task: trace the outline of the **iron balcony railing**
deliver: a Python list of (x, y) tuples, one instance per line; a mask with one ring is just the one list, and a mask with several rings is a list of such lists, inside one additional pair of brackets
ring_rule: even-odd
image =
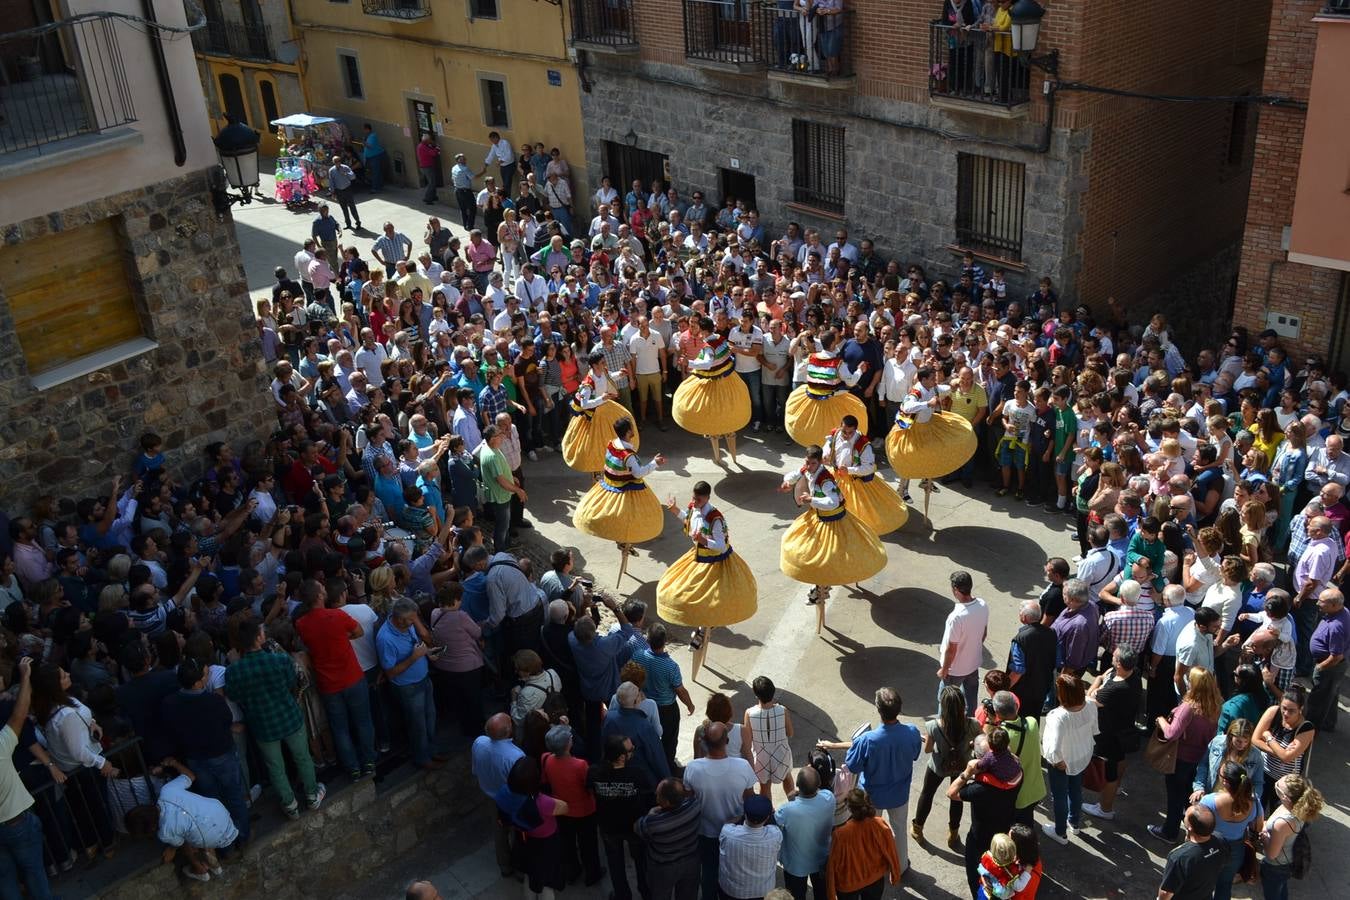
[(765, 65), (771, 53), (770, 22), (759, 11), (753, 0), (683, 0), (685, 52), (688, 59), (733, 65)]
[(772, 51), (767, 62), (772, 70), (825, 79), (853, 76), (851, 46), (853, 11), (844, 10), (836, 14), (804, 16), (792, 8), (784, 8), (780, 5), (765, 5), (759, 12), (766, 20)]
[(363, 12), (367, 14), (400, 19), (410, 20), (423, 18), (431, 16), (430, 0), (362, 0)]
[(1327, 15), (1350, 16), (1350, 0), (1327, 0), (1322, 13)]
[(242, 25), (218, 22), (208, 22), (206, 26), (193, 32), (192, 36), (194, 48), (200, 53), (228, 56), (242, 59), (269, 60), (274, 58), (269, 32), (264, 25)]
[(615, 46), (634, 45), (638, 44), (635, 32), (632, 0), (574, 0), (572, 7), (573, 41)]
[(930, 26), (929, 83), (931, 97), (946, 97), (995, 106), (1010, 107), (1027, 103), (1029, 99), (1029, 71), (1026, 65), (1012, 53), (1010, 33), (987, 31), (977, 26), (954, 26), (942, 21), (933, 21)]
[(0, 36), (0, 154), (38, 148), (84, 134), (97, 133), (135, 121), (133, 100), (121, 52), (120, 37), (134, 37), (143, 45), (141, 33), (115, 19), (92, 14)]

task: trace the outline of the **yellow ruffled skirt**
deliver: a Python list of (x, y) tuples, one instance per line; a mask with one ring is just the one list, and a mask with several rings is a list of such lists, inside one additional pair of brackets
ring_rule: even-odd
[(751, 415), (751, 401), (744, 381), (733, 372), (723, 377), (708, 378), (692, 375), (682, 381), (674, 394), (672, 416), (680, 427), (697, 435), (718, 436), (737, 432), (749, 423)]
[(697, 548), (692, 548), (670, 567), (659, 580), (656, 593), (658, 614), (664, 621), (685, 626), (706, 628), (729, 626), (752, 618), (757, 608), (757, 582), (748, 564), (733, 551), (723, 560), (703, 563), (697, 559)]
[(840, 426), (843, 416), (850, 414), (857, 418), (859, 430), (866, 435), (868, 427), (868, 417), (866, 408), (861, 400), (846, 390), (842, 390), (825, 399), (815, 399), (808, 394), (806, 385), (801, 385), (790, 393), (785, 408), (785, 426), (790, 437), (800, 446), (822, 445), (830, 431)]
[(635, 421), (629, 440), (634, 449), (638, 449), (640, 441), (636, 421), (628, 410), (615, 401), (607, 401), (591, 411), (591, 418), (582, 415), (574, 416), (568, 426), (562, 442), (562, 452), (564, 460), (568, 466), (578, 471), (590, 473), (603, 471), (606, 446), (616, 438), (613, 426), (621, 417)]
[(848, 511), (840, 518), (831, 520), (822, 519), (815, 509), (808, 509), (798, 517), (783, 536), (780, 547), (780, 570), (792, 580), (814, 586), (851, 584), (874, 576), (884, 568), (887, 560), (885, 551), (876, 533)]
[(951, 412), (936, 412), (927, 423), (913, 422), (909, 428), (893, 427), (886, 440), (886, 451), (889, 463), (900, 478), (938, 478), (954, 472), (966, 463), (976, 452), (978, 439), (972, 427), (966, 419)]
[(887, 534), (904, 526), (909, 516), (909, 509), (903, 498), (882, 479), (879, 473), (874, 473), (870, 480), (865, 480), (845, 474), (836, 477), (836, 482), (845, 500), (846, 509), (879, 536)]
[(633, 490), (610, 490), (603, 480), (595, 483), (582, 498), (573, 515), (573, 525), (584, 533), (622, 544), (639, 544), (659, 537), (662, 531), (665, 512), (660, 502), (648, 486)]

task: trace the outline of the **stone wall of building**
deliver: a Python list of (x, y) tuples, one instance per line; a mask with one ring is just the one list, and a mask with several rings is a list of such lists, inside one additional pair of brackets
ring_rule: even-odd
[[(6, 510), (19, 511), (39, 493), (73, 497), (106, 494), (113, 475), (129, 472), (140, 434), (151, 430), (163, 436), (169, 470), (192, 474), (200, 465), (204, 445), (217, 440), (243, 442), (276, 429), (237, 240), (231, 218), (218, 219), (212, 206), (204, 170), (3, 227), (3, 241), (11, 246), (120, 215), (136, 280), (133, 285), (146, 335), (158, 343), (158, 348), (39, 392), (30, 378), (3, 289), (0, 285), (0, 490)], [(78, 303), (81, 298), (57, 296), (52, 303)]]
[[(740, 172), (755, 177), (757, 205), (768, 235), (778, 237), (788, 220), (832, 231), (843, 223), (854, 241), (871, 237), (882, 255), (920, 263), (931, 272), (950, 273), (959, 263), (955, 227), (958, 152), (967, 152), (1026, 164), (1022, 265), (1008, 268), (1009, 282), (1030, 292), (1041, 275), (1049, 275), (1069, 294), (1079, 268), (1075, 236), (1081, 220), (1078, 209), (1086, 136), (1056, 133), (1049, 154), (1032, 151), (1042, 128), (1031, 122), (955, 116), (929, 106), (718, 73), (648, 62), (622, 69), (600, 59), (589, 70), (592, 89), (581, 97), (587, 132), (587, 167), (605, 175), (604, 140), (623, 144), (631, 127), (638, 148), (668, 155), (672, 182), (686, 200), (693, 189), (702, 189), (709, 205), (720, 202), (720, 170), (737, 158)], [(845, 211), (843, 217), (816, 213), (793, 202), (793, 121), (794, 117), (845, 127)]]
[[(472, 815), (487, 802), (471, 775), (468, 755), (463, 753), (437, 773), (417, 773), (395, 788), (379, 788), (368, 779), (331, 794), (318, 812), (305, 811), (298, 822), (284, 822), (273, 829), (257, 829), (243, 858), (225, 864), (225, 873), (205, 886), (180, 879), (173, 867), (152, 863), (138, 873), (98, 892), (99, 900), (142, 900), (147, 897), (208, 896), (222, 900), (242, 900), (263, 897), (314, 900), (348, 896), (362, 881), (423, 842), (440, 839), (454, 822)], [(447, 854), (457, 853), (453, 847), (446, 847)]]

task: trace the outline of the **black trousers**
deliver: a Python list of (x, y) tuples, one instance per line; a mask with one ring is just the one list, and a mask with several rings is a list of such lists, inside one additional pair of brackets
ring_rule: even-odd
[(883, 877), (858, 891), (849, 892), (843, 891), (837, 891), (837, 897), (841, 900), (880, 900), (884, 893), (885, 885), (885, 878)]
[(335, 191), (335, 198), (341, 210), (347, 228), (352, 228), (354, 221), (359, 228), (360, 220), (352, 187), (349, 187)]
[(644, 843), (634, 834), (620, 833), (603, 833), (601, 836), (612, 889), (613, 900), (632, 900), (632, 890), (628, 882), (624, 857), (625, 845), (634, 863), (639, 895), (645, 900), (650, 896), (648, 886), (646, 850)]
[(558, 828), (562, 846), (562, 862), (564, 879), (570, 883), (582, 875), (586, 884), (594, 884), (602, 875), (599, 854), (599, 846), (595, 815), (582, 817), (561, 816), (557, 818)]
[[(924, 773), (924, 779), (920, 796), (913, 820), (922, 827), (930, 814), (935, 794), (942, 783), (952, 777), (935, 772), (925, 766)], [(953, 800), (950, 804), (948, 817), (949, 829), (954, 830), (959, 828), (963, 812), (963, 803)]]
[(791, 874), (784, 870), (784, 886), (792, 895), (794, 900), (806, 900), (807, 883), (809, 878), (815, 900), (824, 900), (828, 897), (827, 886), (827, 873), (823, 870), (807, 876), (799, 876)]
[(472, 230), (475, 225), (477, 210), (475, 194), (471, 189), (457, 188), (455, 192), (457, 204), (461, 215), (461, 223), (466, 230)]

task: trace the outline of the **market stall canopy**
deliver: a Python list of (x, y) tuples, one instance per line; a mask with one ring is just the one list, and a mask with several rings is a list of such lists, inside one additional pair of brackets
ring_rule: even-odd
[(304, 113), (297, 113), (271, 121), (272, 126), (282, 126), (294, 128), (303, 128), (317, 125), (334, 123), (338, 121), (330, 117), (316, 116)]

